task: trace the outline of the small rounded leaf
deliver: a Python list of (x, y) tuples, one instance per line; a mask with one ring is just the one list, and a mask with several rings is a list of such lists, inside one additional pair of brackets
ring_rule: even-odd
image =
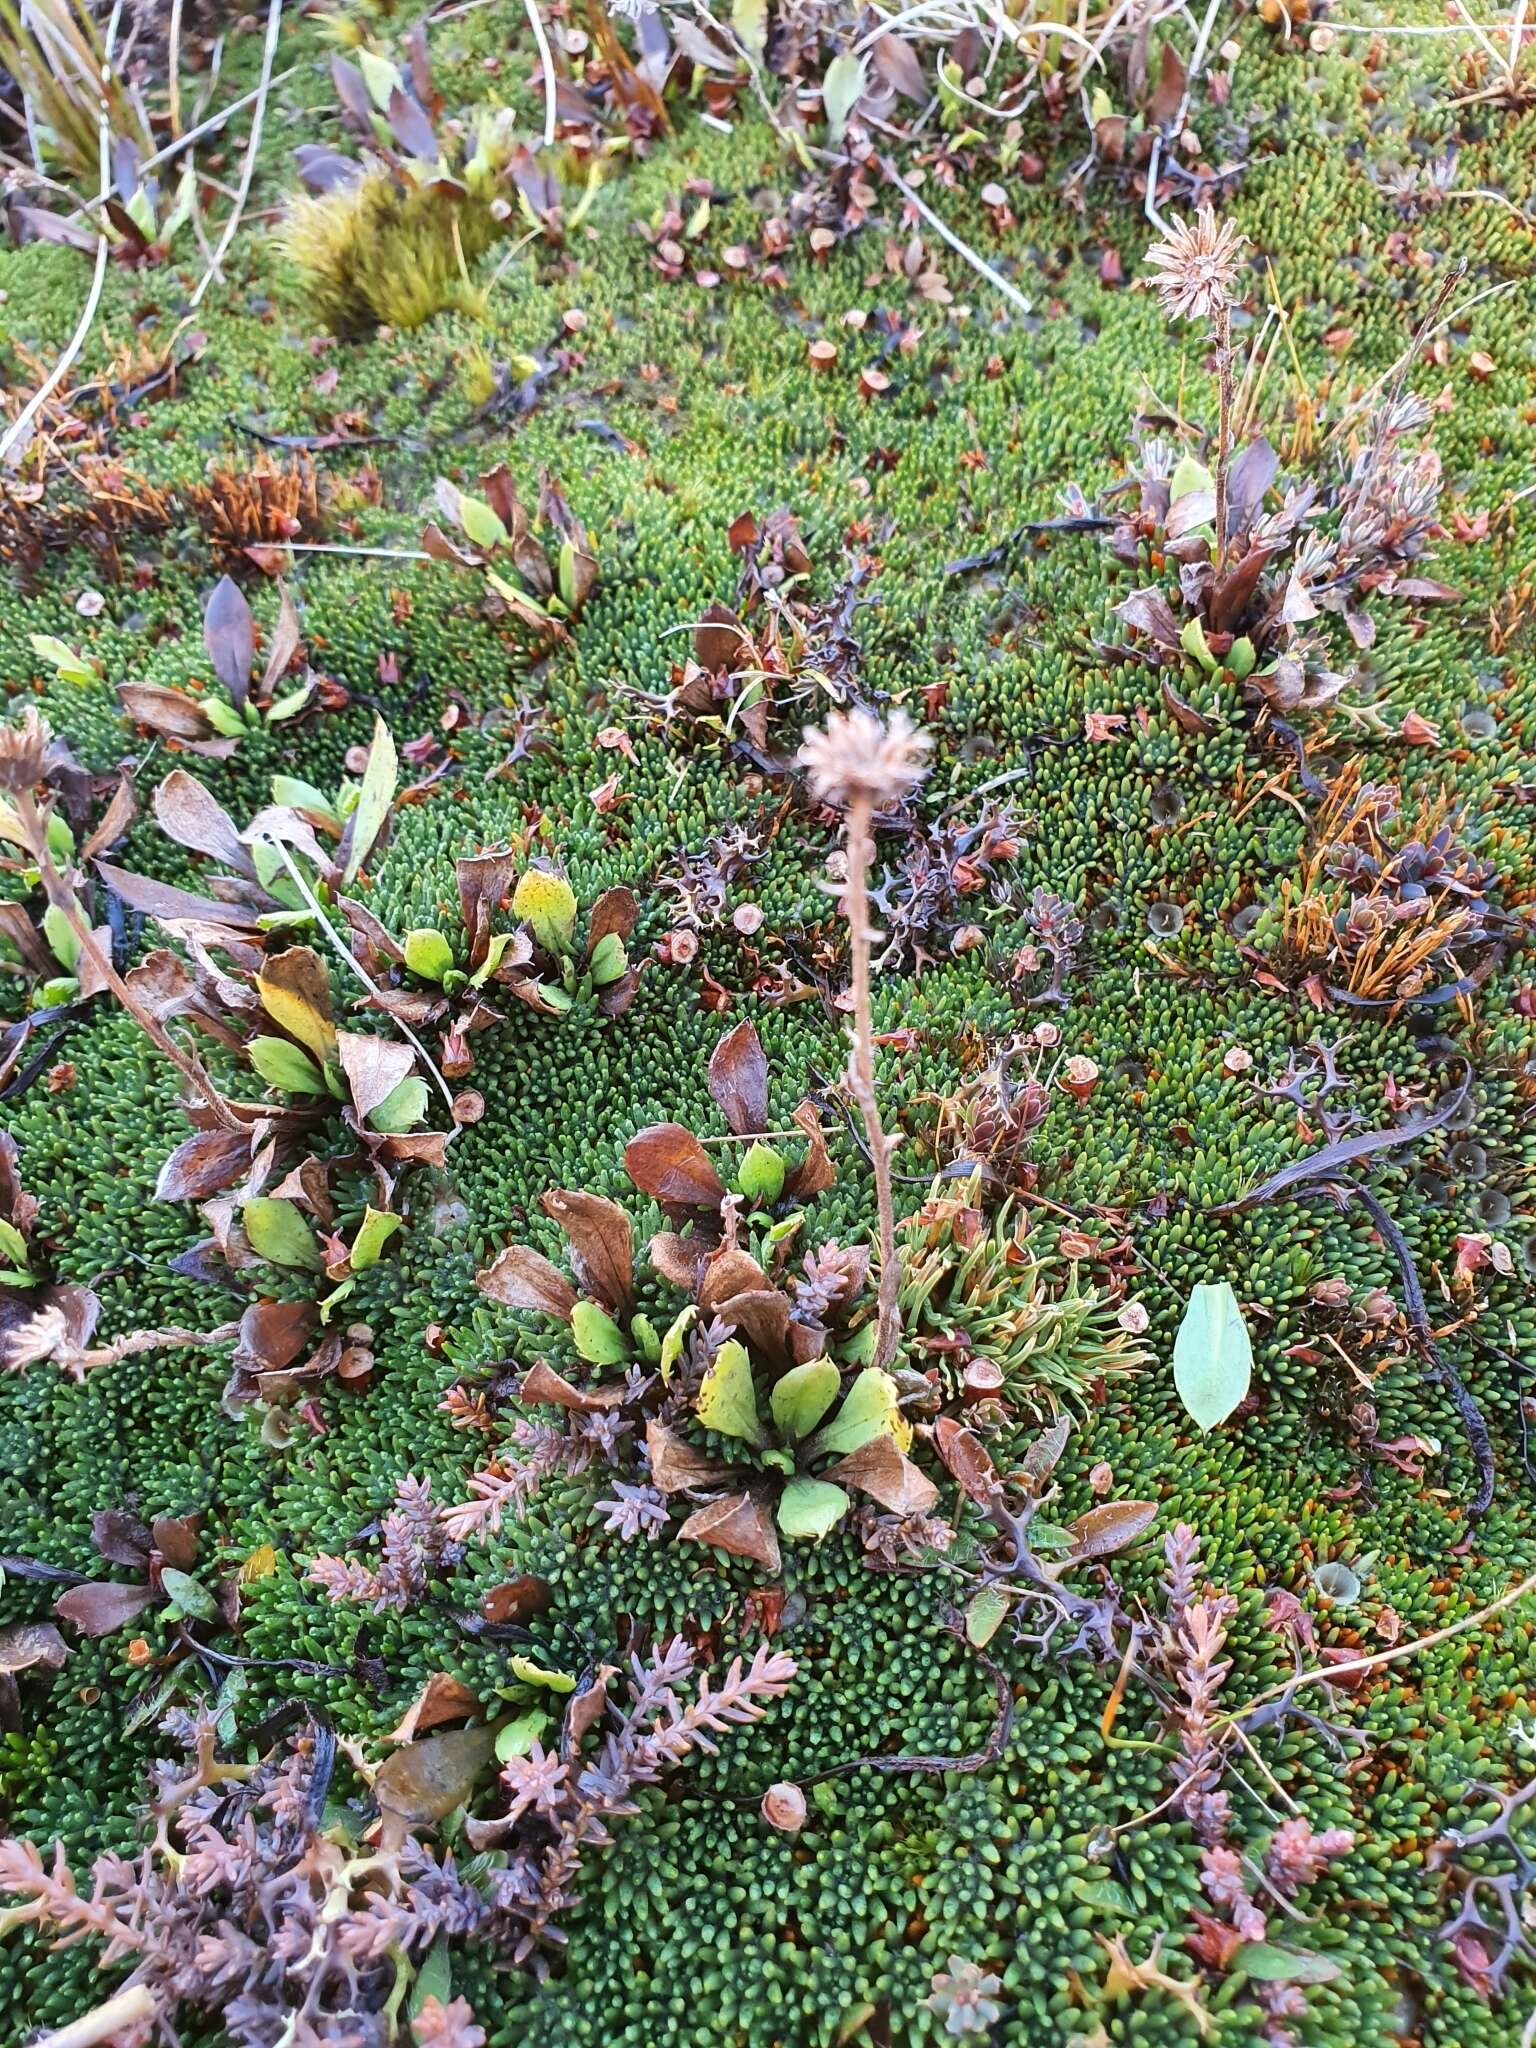
[(814, 1479), (798, 1478), (787, 1483), (779, 1500), (776, 1517), (780, 1531), (790, 1539), (806, 1539), (819, 1542), (846, 1514), (851, 1504), (849, 1495), (837, 1486)]
[(741, 1194), (756, 1207), (765, 1208), (776, 1202), (783, 1191), (787, 1172), (785, 1160), (773, 1147), (759, 1141), (753, 1143), (742, 1159), (737, 1176), (737, 1187)]
[(452, 949), (445, 935), (434, 928), (414, 928), (406, 932), (403, 942), (405, 964), (409, 971), (423, 979), (440, 983), (454, 965)]

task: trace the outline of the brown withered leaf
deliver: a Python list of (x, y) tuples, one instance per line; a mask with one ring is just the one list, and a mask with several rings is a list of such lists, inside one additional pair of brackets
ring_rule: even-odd
[(789, 1202), (801, 1202), (829, 1188), (835, 1182), (836, 1172), (821, 1126), (820, 1113), (815, 1103), (806, 1098), (793, 1113), (792, 1120), (806, 1135), (808, 1143), (804, 1158), (785, 1176), (784, 1197)]
[(611, 934), (623, 942), (632, 935), (639, 917), (639, 903), (633, 892), (626, 887), (618, 886), (604, 891), (593, 905), (588, 921), (587, 936), (587, 950), (590, 955), (603, 938)]
[(476, 1275), (476, 1287), (489, 1298), (509, 1308), (544, 1313), (568, 1322), (579, 1297), (567, 1278), (545, 1257), (529, 1247), (513, 1245), (499, 1253), (491, 1266)]
[(460, 858), (455, 864), (461, 919), (464, 927), (471, 967), (478, 967), (484, 959), (491, 939), (493, 915), (512, 882), (517, 865), (515, 856), (508, 850)]
[(712, 1097), (734, 1135), (744, 1136), (762, 1132), (768, 1128), (768, 1061), (756, 1029), (750, 1021), (743, 1021), (717, 1042), (708, 1065), (708, 1086)]
[(693, 630), (692, 641), (693, 654), (700, 667), (711, 672), (732, 670), (738, 665), (750, 641), (737, 614), (720, 603), (712, 603), (705, 608)]
[(1070, 1434), (1071, 1422), (1069, 1416), (1061, 1415), (1051, 1427), (1029, 1445), (1021, 1462), (1021, 1472), (1024, 1480), (1032, 1490), (1037, 1489), (1053, 1472), (1063, 1453)]
[(138, 807), (131, 781), (124, 774), (119, 781), (104, 812), (81, 846), (79, 860), (87, 861), (116, 844), (126, 833), (137, 815)]
[[(215, 729), (197, 700), (177, 690), (154, 684), (125, 682), (118, 685), (119, 700), (131, 721), (165, 737), (194, 742), (215, 740)], [(231, 750), (235, 743), (231, 737), (227, 745)]]
[(711, 1254), (711, 1247), (690, 1236), (682, 1236), (672, 1232), (659, 1232), (648, 1243), (647, 1252), (653, 1268), (660, 1277), (692, 1295), (697, 1292), (705, 1263)]
[(1272, 547), (1253, 547), (1216, 585), (1209, 598), (1206, 624), (1217, 633), (1234, 633), (1240, 630), (1242, 620), (1253, 597), (1262, 571), (1277, 550)]
[(789, 1341), (790, 1303), (780, 1290), (765, 1286), (752, 1288), (713, 1304), (714, 1314), (762, 1354), (771, 1365), (790, 1363)]
[(245, 707), (254, 660), (254, 622), (248, 602), (233, 579), (226, 574), (212, 592), (204, 616), (204, 642), (210, 663), (236, 708)]
[(1171, 39), (1162, 43), (1159, 77), (1148, 107), (1150, 123), (1161, 126), (1176, 119), (1184, 102), (1183, 97), (1187, 74), (1185, 65)]
[(425, 527), (421, 536), (422, 549), (432, 559), (460, 569), (471, 569), (481, 567), (484, 559), (479, 552), (462, 549), (451, 540), (434, 521)]
[(232, 1364), (239, 1371), (260, 1374), (284, 1371), (294, 1365), (308, 1344), (315, 1317), (314, 1304), (306, 1302), (257, 1301), (249, 1306), (242, 1316)]
[(588, 1389), (577, 1389), (541, 1359), (526, 1374), (519, 1391), (521, 1400), (527, 1403), (545, 1402), (579, 1413), (595, 1413), (621, 1406), (626, 1396), (626, 1388), (623, 1382), (615, 1382)]
[(707, 1152), (693, 1133), (677, 1123), (663, 1123), (644, 1128), (625, 1146), (625, 1166), (636, 1186), (668, 1209), (717, 1209), (727, 1192)]
[(269, 645), (261, 683), (261, 692), (264, 697), (270, 696), (276, 685), (283, 677), (300, 649), (302, 642), (302, 631), (298, 614), (287, 586), (279, 583), (280, 599), (279, 616)]
[(752, 1291), (769, 1290), (771, 1284), (759, 1263), (742, 1246), (726, 1245), (711, 1254), (702, 1267), (697, 1288), (697, 1300), (702, 1311), (711, 1313), (721, 1302)]
[(150, 1529), (138, 1516), (120, 1509), (94, 1511), (91, 1518), (92, 1546), (104, 1560), (137, 1569), (141, 1574), (147, 1571), (150, 1551), (154, 1540)]
[(891, 1437), (883, 1434), (873, 1438), (820, 1475), (833, 1483), (852, 1487), (868, 1495), (887, 1510), (903, 1517), (929, 1514), (938, 1501), (938, 1488), (901, 1450)]
[(38, 1199), (26, 1191), (22, 1182), (20, 1149), (12, 1135), (7, 1131), (0, 1130), (0, 1214), (25, 1235), (31, 1230), (39, 1211)]
[(934, 1440), (943, 1463), (970, 1499), (979, 1506), (990, 1507), (1000, 1490), (1000, 1482), (994, 1462), (982, 1442), (973, 1432), (946, 1416), (941, 1416), (934, 1426)]
[(163, 1562), (175, 1570), (190, 1572), (196, 1563), (201, 1523), (201, 1516), (194, 1514), (183, 1516), (159, 1516), (152, 1522), (150, 1532), (154, 1549), (158, 1552)]
[(568, 1702), (564, 1719), (562, 1742), (563, 1751), (577, 1752), (589, 1731), (600, 1722), (606, 1710), (608, 1698), (607, 1687), (612, 1678), (618, 1674), (619, 1667), (604, 1663), (593, 1673), (591, 1682), (577, 1691)]
[(1206, 735), (1218, 731), (1221, 722), (1200, 712), (1177, 693), (1165, 674), (1161, 682), (1162, 702), (1177, 726), (1186, 733)]
[(411, 1826), (434, 1826), (467, 1800), (494, 1752), (496, 1733), (492, 1727), (472, 1727), (410, 1743), (394, 1751), (377, 1770), (372, 1789), (377, 1803), (386, 1814), (398, 1816)]
[(923, 66), (912, 44), (903, 38), (888, 31), (879, 36), (871, 48), (870, 55), (874, 69), (891, 89), (919, 105), (926, 103), (931, 91)]
[(698, 1452), (664, 1424), (654, 1419), (647, 1422), (646, 1435), (647, 1456), (653, 1483), (665, 1494), (696, 1488), (704, 1488), (720, 1483), (730, 1468), (722, 1462)]
[(352, 1096), (354, 1109), (359, 1121), (364, 1122), (414, 1070), (415, 1049), (407, 1043), (372, 1035), (342, 1031), (336, 1034), (337, 1055)]
[(59, 1630), (51, 1623), (24, 1623), (0, 1629), (0, 1673), (15, 1674), (39, 1667), (55, 1671), (61, 1668), (71, 1653)]
[(572, 1266), (580, 1285), (611, 1311), (627, 1313), (633, 1302), (633, 1235), (631, 1221), (623, 1208), (611, 1200), (578, 1190), (550, 1189), (540, 1199), (545, 1212), (560, 1226), (568, 1242)]
[(55, 1599), (54, 1612), (87, 1635), (96, 1637), (112, 1633), (137, 1617), (156, 1597), (147, 1586), (102, 1582), (94, 1582), (70, 1588)]
[(1159, 1506), (1156, 1502), (1130, 1500), (1103, 1503), (1080, 1516), (1068, 1526), (1075, 1542), (1070, 1561), (1077, 1562), (1108, 1555), (1127, 1547), (1141, 1536), (1156, 1518)]
[(179, 767), (164, 778), (155, 791), (151, 804), (161, 829), (180, 846), (205, 855), (247, 878), (255, 878), (255, 866), (233, 820), (202, 783)]
[(434, 1671), (407, 1709), (398, 1726), (384, 1738), (391, 1743), (408, 1744), (429, 1730), (451, 1721), (467, 1719), (479, 1712), (479, 1699), (461, 1681), (442, 1671)]
[(700, 1508), (682, 1524), (677, 1538), (709, 1545), (757, 1563), (773, 1575), (781, 1569), (781, 1556), (776, 1531), (760, 1503), (748, 1492), (740, 1492)]
[(103, 963), (111, 957), (112, 934), (110, 926), (102, 925), (94, 928), (91, 933), (95, 943), (95, 954), (83, 950), (76, 966), (80, 998), (84, 1000), (102, 992), (110, 985)]
[[(164, 946), (153, 949), (123, 977), (138, 1003), (162, 1023), (181, 1016), (192, 1018), (203, 1031), (237, 1052), (244, 1049), (245, 1035), (231, 1026), (234, 1019), (257, 1016), (259, 1001), (245, 984), (208, 968), (208, 953), (200, 935), (208, 928), (182, 925), (180, 933), (194, 957), (190, 964)], [(233, 933), (226, 933), (218, 943), (238, 957), (249, 953), (255, 962), (262, 958)]]
[(1177, 654), (1180, 650), (1179, 627), (1166, 597), (1155, 587), (1132, 592), (1114, 608), (1116, 615), (1155, 642), (1162, 651)]
[(260, 911), (248, 905), (214, 900), (132, 872), (102, 859), (94, 864), (105, 883), (128, 907), (163, 922), (191, 921), (232, 928), (241, 932), (257, 933), (260, 929)]
[(548, 1610), (553, 1601), (553, 1590), (547, 1581), (535, 1575), (525, 1574), (490, 1588), (481, 1599), (481, 1613), (487, 1622), (494, 1625), (518, 1624)]
[(248, 1169), (251, 1157), (251, 1132), (218, 1127), (194, 1134), (179, 1144), (160, 1169), (154, 1190), (157, 1201), (198, 1201), (237, 1182)]
[(34, 926), (25, 908), (19, 901), (0, 901), (0, 935), (15, 947), (25, 965), (33, 974), (47, 976), (55, 971), (56, 963)]

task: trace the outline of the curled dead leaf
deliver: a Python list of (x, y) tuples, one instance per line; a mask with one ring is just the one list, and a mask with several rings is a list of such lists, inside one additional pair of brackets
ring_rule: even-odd
[(625, 1146), (625, 1167), (638, 1189), (657, 1200), (665, 1209), (717, 1209), (727, 1192), (707, 1152), (693, 1133), (677, 1123), (663, 1123), (644, 1128)]
[(828, 1481), (860, 1490), (889, 1511), (902, 1517), (928, 1515), (938, 1501), (938, 1487), (902, 1452), (890, 1435), (882, 1434), (872, 1438), (820, 1475)]
[(982, 1442), (974, 1433), (949, 1417), (941, 1416), (934, 1426), (934, 1441), (945, 1466), (971, 1500), (983, 1508), (991, 1507), (1002, 1487), (994, 1462)]
[(544, 1210), (563, 1230), (569, 1246), (573, 1268), (582, 1287), (611, 1311), (627, 1313), (633, 1301), (633, 1230), (626, 1210), (611, 1200), (582, 1191), (552, 1188), (541, 1197)]
[(490, 1267), (476, 1275), (476, 1286), (484, 1295), (506, 1307), (547, 1314), (568, 1322), (579, 1297), (567, 1278), (544, 1257), (529, 1247), (512, 1245), (500, 1252)]
[(678, 1538), (716, 1547), (730, 1554), (757, 1563), (773, 1575), (780, 1571), (781, 1559), (777, 1535), (761, 1504), (749, 1492), (742, 1492), (702, 1507), (687, 1519), (678, 1531)]
[(539, 1361), (527, 1372), (520, 1389), (520, 1397), (525, 1403), (545, 1402), (579, 1413), (597, 1413), (620, 1406), (627, 1395), (624, 1383), (617, 1382), (589, 1389), (578, 1389), (567, 1381), (544, 1361)]

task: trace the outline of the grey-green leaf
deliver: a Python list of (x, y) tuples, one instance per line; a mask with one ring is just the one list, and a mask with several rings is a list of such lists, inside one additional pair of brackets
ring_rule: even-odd
[(1198, 1284), (1193, 1290), (1174, 1345), (1174, 1381), (1182, 1403), (1200, 1430), (1209, 1430), (1225, 1420), (1249, 1392), (1252, 1368), (1252, 1348), (1236, 1295), (1230, 1283)]

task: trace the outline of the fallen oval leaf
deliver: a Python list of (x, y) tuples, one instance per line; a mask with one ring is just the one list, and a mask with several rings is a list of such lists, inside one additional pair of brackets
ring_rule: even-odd
[(1252, 1349), (1238, 1300), (1229, 1282), (1198, 1284), (1193, 1290), (1174, 1343), (1174, 1384), (1188, 1413), (1201, 1430), (1209, 1430), (1224, 1421), (1246, 1397), (1251, 1383)]
[(373, 1793), (380, 1808), (414, 1826), (434, 1825), (467, 1801), (495, 1748), (496, 1736), (494, 1728), (479, 1726), (427, 1738), (395, 1750), (380, 1767), (373, 1782)]
[(1159, 1506), (1155, 1502), (1131, 1500), (1105, 1503), (1086, 1512), (1068, 1526), (1073, 1542), (1073, 1563), (1107, 1555), (1125, 1548), (1141, 1536), (1156, 1518)]

